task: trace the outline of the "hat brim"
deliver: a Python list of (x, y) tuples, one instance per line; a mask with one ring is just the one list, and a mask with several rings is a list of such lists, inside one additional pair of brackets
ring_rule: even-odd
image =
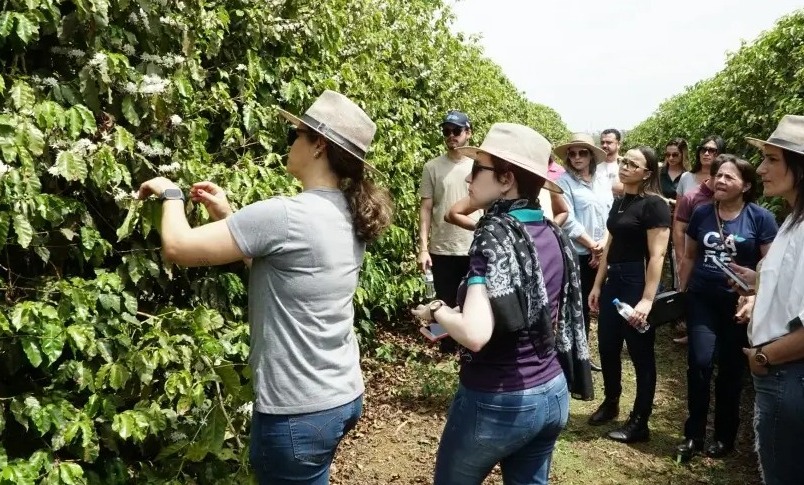
[(564, 194), (563, 190), (556, 184), (549, 179), (546, 166), (544, 171), (535, 170), (528, 163), (521, 160), (514, 155), (501, 150), (489, 150), (478, 147), (461, 147), (456, 150), (461, 154), (478, 161), (478, 154), (483, 153), (496, 157), (519, 167), (544, 179), (544, 188), (552, 192), (559, 194)]
[(745, 137), (745, 140), (750, 144), (760, 149), (764, 148), (764, 146), (769, 145), (785, 150), (791, 151), (797, 153), (804, 155), (804, 150), (787, 145), (766, 140), (761, 140), (756, 138), (750, 137)]
[(569, 163), (567, 153), (570, 147), (577, 146), (584, 147), (590, 150), (594, 157), (593, 162), (598, 163), (605, 161), (606, 153), (600, 148), (587, 142), (582, 142), (572, 142), (563, 144), (558, 146), (553, 150), (557, 157), (564, 161), (565, 163)]
[(362, 163), (368, 168), (377, 174), (381, 174), (381, 172), (363, 158), (325, 134), (306, 124), (301, 119), (289, 112), (282, 109), (278, 109), (279, 114), (291, 124), (296, 127), (303, 125), (322, 136), (348, 153), (358, 161)]

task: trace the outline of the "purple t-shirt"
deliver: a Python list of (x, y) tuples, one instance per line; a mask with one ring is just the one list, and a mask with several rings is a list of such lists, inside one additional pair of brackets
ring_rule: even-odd
[[(562, 371), (556, 352), (552, 350), (544, 356), (538, 355), (528, 334), (524, 330), (513, 333), (494, 333), (488, 343), (477, 353), (461, 348), (461, 359), (460, 382), (467, 388), (483, 392), (503, 392), (527, 389), (548, 382)], [(523, 222), (535, 245), (545, 282), (553, 323), (557, 320), (559, 299), (563, 282), (564, 264), (559, 242), (552, 230), (543, 220), (531, 221), (527, 213), (536, 213), (541, 211), (527, 210), (519, 210), (513, 215)], [(470, 260), (470, 267), (467, 279), (468, 284), (485, 284), (486, 258), (481, 255), (474, 255)], [(462, 307), (466, 294), (466, 286), (461, 285), (458, 294), (458, 302)], [(518, 217), (524, 213), (526, 217)]]

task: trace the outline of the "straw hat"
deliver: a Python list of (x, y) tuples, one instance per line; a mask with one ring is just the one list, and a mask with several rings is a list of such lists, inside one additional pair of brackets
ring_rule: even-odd
[(792, 115), (785, 115), (781, 120), (774, 131), (766, 141), (750, 137), (746, 137), (747, 142), (761, 149), (766, 145), (770, 145), (804, 155), (804, 116)]
[(479, 153), (485, 153), (499, 158), (524, 169), (546, 180), (543, 188), (558, 193), (563, 193), (562, 189), (548, 178), (548, 166), (551, 153), (551, 145), (549, 141), (533, 129), (523, 125), (511, 123), (495, 123), (487, 133), (480, 147), (462, 147), (457, 149), (458, 153), (476, 160)]
[(606, 153), (602, 149), (596, 146), (592, 137), (592, 136), (585, 133), (574, 133), (569, 142), (558, 146), (554, 149), (554, 153), (565, 162), (569, 162), (567, 155), (568, 149), (573, 146), (578, 147), (583, 147), (589, 149), (592, 156), (593, 163), (599, 163), (605, 161)]
[(305, 125), (346, 151), (369, 168), (376, 171), (375, 167), (365, 161), (365, 157), (376, 131), (376, 125), (360, 107), (344, 95), (330, 90), (325, 90), (302, 116), (298, 117), (280, 108), (278, 112), (294, 126)]

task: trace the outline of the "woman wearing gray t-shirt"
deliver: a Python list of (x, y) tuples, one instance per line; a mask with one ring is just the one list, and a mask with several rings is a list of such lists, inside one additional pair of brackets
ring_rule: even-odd
[(353, 328), (353, 300), (366, 245), (390, 225), (392, 210), (389, 194), (365, 178), (365, 155), (377, 127), (357, 105), (341, 94), (325, 91), (301, 117), (279, 111), (293, 125), (288, 134), (288, 172), (302, 183), (303, 192), (291, 197), (276, 197), (251, 204), (232, 214), (223, 189), (210, 182), (196, 183), (190, 193), (194, 201), (203, 203), (215, 222), (191, 229), (185, 217), (182, 191), (170, 181), (161, 177), (147, 181), (139, 188), (140, 199), (155, 194), (164, 201), (161, 231), (163, 252), (167, 260), (187, 267), (225, 264), (245, 259), (251, 266), (249, 281), (250, 362), (255, 398), (252, 419), (250, 458), (260, 484), (287, 482), (312, 485), (328, 483), (330, 465), (339, 442), (356, 423), (362, 411), (363, 380), (359, 364), (359, 351)]

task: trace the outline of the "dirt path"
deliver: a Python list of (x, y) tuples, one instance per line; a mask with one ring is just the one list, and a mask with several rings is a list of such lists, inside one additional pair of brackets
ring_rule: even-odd
[[(367, 380), (364, 414), (356, 430), (348, 436), (338, 452), (331, 482), (335, 485), (431, 484), (436, 451), (456, 377), (454, 360), (437, 354), (414, 334), (402, 336), (383, 332), (378, 339), (385, 344), (374, 352), (374, 357), (363, 359)], [(672, 343), (670, 328), (661, 328), (657, 337), (659, 375), (654, 414), (651, 421), (651, 442), (629, 446), (616, 443), (601, 437), (610, 427), (592, 428), (585, 421), (599, 403), (599, 398), (593, 402), (571, 401), (570, 423), (557, 444), (551, 474), (551, 484), (667, 484), (760, 485), (755, 455), (752, 450), (753, 438), (749, 429), (753, 395), (751, 389), (743, 395), (743, 424), (737, 452), (721, 461), (698, 457), (689, 465), (677, 465), (671, 457), (672, 451), (681, 438), (681, 428), (686, 415), (686, 349)], [(624, 390), (622, 415), (626, 415), (634, 394), (633, 370), (627, 363), (624, 367)], [(484, 484), (502, 484), (500, 473), (496, 469)], [(595, 374), (596, 394), (602, 397), (602, 377)]]

